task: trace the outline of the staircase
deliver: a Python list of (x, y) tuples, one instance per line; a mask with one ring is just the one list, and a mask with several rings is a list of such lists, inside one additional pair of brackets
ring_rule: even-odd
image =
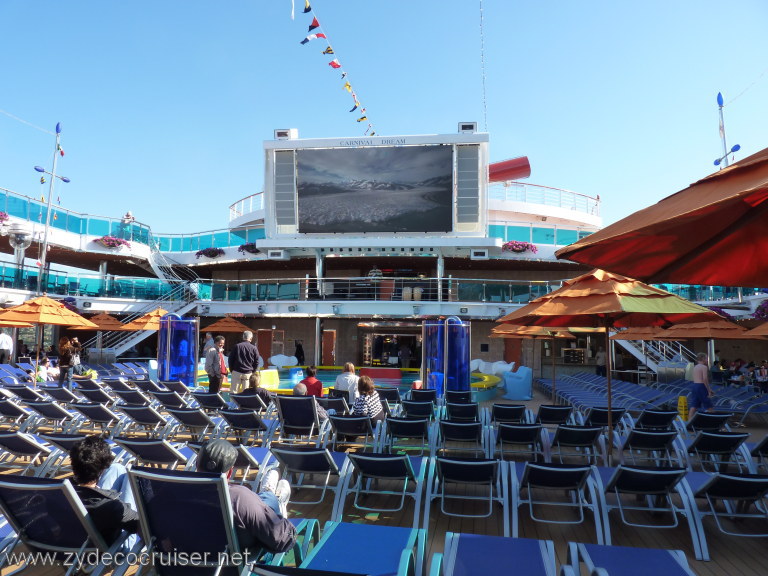
[[(151, 238), (152, 251), (148, 260), (150, 267), (160, 279), (173, 287), (170, 292), (143, 307), (125, 319), (126, 324), (160, 307), (171, 313), (182, 315), (194, 309), (197, 305), (199, 276), (191, 268), (178, 264), (159, 251), (156, 243)], [(133, 346), (137, 345), (156, 331), (150, 330), (128, 332), (120, 331), (109, 331), (101, 332), (101, 343), (97, 342), (98, 336), (94, 337), (83, 343), (83, 348), (87, 350), (91, 348), (111, 349), (117, 357)]]
[(629, 340), (614, 340), (615, 344), (620, 346), (638, 360), (639, 364), (644, 365), (654, 372), (658, 372), (659, 364), (663, 362), (691, 362), (695, 363), (695, 353), (678, 342), (670, 341), (651, 341)]

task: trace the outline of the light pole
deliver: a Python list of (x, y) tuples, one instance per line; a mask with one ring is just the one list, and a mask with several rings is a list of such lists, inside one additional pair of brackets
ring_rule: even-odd
[(56, 175), (57, 157), (61, 151), (60, 142), (61, 124), (57, 122), (56, 129), (56, 140), (53, 158), (52, 172), (47, 171), (42, 167), (37, 165), (33, 168), (38, 172), (51, 175), (47, 201), (46, 222), (45, 222), (42, 252), (40, 259), (40, 272), (37, 293), (42, 293), (45, 285), (48, 243), (48, 236), (50, 227), (51, 215), (51, 209), (54, 187), (54, 183), (57, 178), (61, 180), (65, 183), (69, 183), (71, 179)]
[(719, 130), (723, 147), (723, 156), (722, 156), (714, 161), (714, 165), (719, 167), (722, 162), (723, 167), (728, 167), (728, 156), (731, 154), (740, 150), (740, 145), (736, 144), (728, 151), (725, 132), (723, 112), (724, 102), (722, 94), (719, 92), (717, 96), (717, 101), (719, 109)]

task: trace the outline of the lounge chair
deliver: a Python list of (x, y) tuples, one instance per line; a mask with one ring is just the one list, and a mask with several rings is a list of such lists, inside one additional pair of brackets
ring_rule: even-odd
[(749, 437), (749, 433), (723, 432), (711, 432), (699, 431), (693, 439), (686, 441), (687, 454), (689, 458), (688, 466), (692, 469), (693, 463), (698, 462), (703, 471), (714, 472), (726, 472), (730, 462), (736, 464), (741, 472), (745, 468), (749, 468), (751, 456), (744, 444)]
[(669, 550), (573, 543), (569, 543), (568, 560), (575, 574), (580, 574), (579, 564), (583, 563), (587, 569), (587, 573), (597, 576), (647, 576), (652, 574), (660, 576), (697, 576), (689, 567), (684, 551), (676, 550)]
[(486, 428), (479, 422), (459, 421), (439, 420), (438, 425), (438, 432), (435, 444), (435, 454), (445, 455), (449, 453), (458, 454), (468, 454), (472, 456), (489, 457), (489, 448)]
[(379, 437), (381, 430), (381, 423), (377, 421), (375, 428), (370, 416), (330, 416), (329, 421), (331, 426), (330, 439), (325, 445), (330, 444), (332, 450), (336, 451), (339, 444), (354, 444), (359, 445), (362, 450), (376, 451), (379, 447)]
[(131, 455), (131, 459), (122, 458), (125, 463), (132, 459), (142, 465), (149, 465), (160, 466), (173, 470), (180, 466), (184, 467), (193, 454), (190, 448), (179, 446), (174, 446), (166, 440), (142, 438), (127, 438), (115, 437), (114, 443)]
[[(509, 561), (514, 563), (514, 569), (508, 572), (530, 576), (553, 576), (557, 575), (554, 544), (551, 540), (539, 540), (447, 532), (443, 554), (433, 554), (429, 576), (484, 576), (503, 572), (499, 564)], [(559, 576), (571, 576), (579, 572), (572, 572), (571, 566), (566, 566)]]
[(230, 435), (234, 435), (241, 444), (248, 444), (252, 445), (259, 439), (262, 446), (268, 447), (275, 429), (278, 424), (277, 419), (272, 419), (262, 418), (255, 410), (243, 409), (236, 410), (226, 409), (223, 409), (218, 412), (223, 421), (222, 431), (225, 436)]
[(326, 434), (330, 428), (328, 421), (320, 421), (317, 410), (317, 404), (313, 396), (278, 396), (276, 400), (278, 411), (278, 416), (280, 423), (278, 440), (282, 442), (289, 441), (293, 442), (314, 441), (317, 446), (321, 446), (325, 441)]
[(433, 423), (427, 418), (413, 418), (387, 417), (384, 423), (381, 435), (381, 451), (389, 452), (417, 450), (419, 456), (426, 454), (431, 456), (433, 449)]
[(539, 424), (515, 424), (499, 423), (497, 427), (490, 430), (491, 437), (489, 444), (496, 457), (504, 460), (508, 457), (521, 457), (526, 460), (537, 461), (550, 461), (549, 433)]
[(605, 439), (602, 426), (579, 426), (559, 425), (552, 436), (550, 443), (550, 455), (551, 459), (557, 458), (560, 463), (564, 463), (563, 457), (570, 459), (576, 458), (584, 461), (584, 463), (597, 465), (599, 460), (605, 464), (606, 456)]
[[(87, 554), (103, 559), (108, 553), (113, 559), (128, 535), (124, 533), (112, 544), (107, 543), (96, 528), (69, 480), (42, 479), (15, 475), (2, 475), (0, 479), (0, 508), (17, 535), (9, 550), (9, 555), (22, 543), (28, 550), (54, 554), (60, 562), (79, 554), (83, 557)], [(115, 567), (114, 575), (123, 574), (130, 566), (126, 563)], [(74, 562), (67, 571), (67, 575), (75, 573), (80, 567)], [(94, 573), (101, 573), (106, 566), (99, 564)], [(5, 562), (9, 558), (5, 555), (0, 562)], [(24, 565), (18, 571), (24, 571), (28, 565)], [(132, 551), (137, 553), (140, 543)]]
[(660, 466), (685, 466), (685, 455), (678, 445), (678, 433), (673, 430), (646, 430), (632, 428), (625, 438), (620, 436), (618, 450), (621, 464)]
[(13, 469), (23, 468), (21, 475), (25, 475), (29, 472), (35, 476), (42, 476), (47, 468), (46, 462), (52, 451), (50, 447), (42, 443), (29, 434), (20, 432), (0, 432), (0, 468)]

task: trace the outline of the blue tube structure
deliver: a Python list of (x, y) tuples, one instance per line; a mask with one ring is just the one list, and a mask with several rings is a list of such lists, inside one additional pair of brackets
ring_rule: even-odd
[(162, 381), (180, 381), (190, 387), (196, 387), (198, 348), (199, 321), (197, 318), (189, 319), (182, 318), (176, 314), (167, 314), (160, 319), (160, 326), (158, 334), (158, 378)]

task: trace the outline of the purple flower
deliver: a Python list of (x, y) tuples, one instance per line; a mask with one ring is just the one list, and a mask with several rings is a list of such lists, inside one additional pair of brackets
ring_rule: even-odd
[(502, 246), (502, 251), (508, 251), (518, 253), (529, 251), (535, 254), (538, 250), (534, 244), (528, 242), (518, 241), (507, 241)]
[(225, 251), (221, 248), (210, 247), (202, 249), (195, 253), (197, 259), (204, 256), (210, 258), (216, 258), (224, 255)]

